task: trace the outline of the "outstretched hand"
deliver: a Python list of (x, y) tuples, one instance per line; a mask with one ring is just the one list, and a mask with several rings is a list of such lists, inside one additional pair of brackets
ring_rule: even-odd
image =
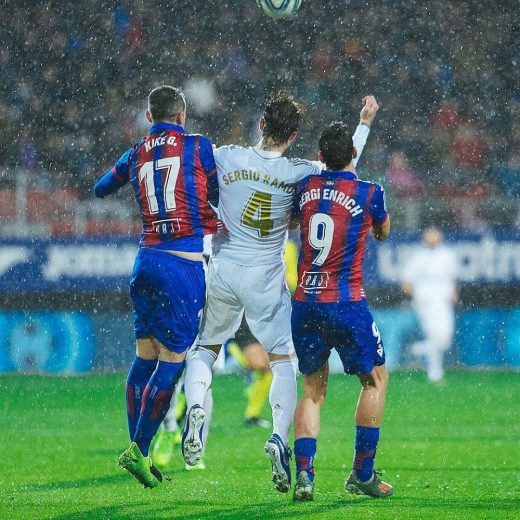
[(360, 114), (360, 122), (365, 125), (370, 126), (375, 118), (376, 114), (379, 109), (379, 106), (374, 96), (370, 95), (366, 96), (362, 99), (363, 107)]

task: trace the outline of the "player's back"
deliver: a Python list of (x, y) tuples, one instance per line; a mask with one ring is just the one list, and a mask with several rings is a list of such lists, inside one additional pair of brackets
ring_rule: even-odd
[[(166, 248), (175, 246), (180, 239), (197, 238), (194, 248), (202, 250), (202, 237), (207, 234), (216, 232), (216, 217), (208, 203), (208, 176), (214, 173), (215, 167), (210, 143), (204, 136), (185, 134), (182, 127), (167, 123), (159, 123), (152, 126), (149, 135), (128, 152), (125, 166), (139, 206), (143, 223), (140, 246)], [(117, 173), (119, 162), (125, 163), (125, 154), (113, 169)]]
[(219, 184), (219, 214), (226, 230), (214, 237), (213, 246), (215, 256), (242, 265), (264, 265), (278, 262), (282, 259), (288, 224), (292, 208), (295, 184), (304, 177), (312, 173), (319, 172), (319, 164), (299, 159), (287, 159), (276, 152), (265, 151), (255, 147), (225, 146), (215, 150)]
[(373, 222), (382, 222), (387, 218), (382, 187), (376, 184), (359, 180), (354, 173), (346, 171), (325, 171), (319, 176), (313, 175), (302, 180), (296, 188), (295, 211), (300, 216), (301, 247), (298, 270), (298, 286), (294, 298), (299, 301), (321, 302), (358, 301), (364, 298), (362, 271), (362, 263), (368, 234)]

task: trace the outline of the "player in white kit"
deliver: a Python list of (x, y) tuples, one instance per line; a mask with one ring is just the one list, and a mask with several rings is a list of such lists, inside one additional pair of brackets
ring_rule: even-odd
[(457, 300), (457, 260), (454, 252), (442, 244), (442, 232), (436, 228), (428, 228), (423, 234), (424, 245), (411, 257), (403, 272), (402, 285), (405, 292), (412, 297), (413, 305), (419, 319), (420, 325), (425, 339), (412, 345), (411, 350), (416, 357), (425, 358), (427, 363), (427, 374), (430, 381), (439, 383), (444, 377), (443, 360), (444, 353), (451, 347), (455, 327), (454, 306)]
[[(304, 116), (303, 107), (287, 94), (280, 91), (269, 98), (259, 125), (262, 135), (260, 143), (255, 147), (224, 146), (214, 151), (218, 174), (219, 190), (219, 212), (224, 228), (213, 238), (213, 254), (209, 267), (207, 286), (207, 301), (199, 337), (199, 345), (188, 357), (185, 380), (188, 414), (183, 439), (183, 454), (187, 464), (197, 464), (203, 449), (201, 430), (204, 423), (203, 400), (212, 380), (211, 368), (223, 343), (236, 332), (244, 314), (251, 331), (268, 353), (273, 377), (269, 397), (273, 418), (273, 434), (264, 447), (272, 463), (273, 480), (278, 491), (287, 492), (290, 487), (288, 436), (296, 405), (296, 365), (290, 325), (291, 299), (285, 281), (285, 269), (283, 255), (292, 208), (295, 184), (306, 176), (320, 173), (322, 164), (317, 161), (286, 158), (282, 155), (295, 139), (300, 124)], [(375, 98), (368, 96), (364, 100), (360, 123), (354, 135), (354, 144), (360, 155), (365, 145), (371, 123), (378, 108)]]

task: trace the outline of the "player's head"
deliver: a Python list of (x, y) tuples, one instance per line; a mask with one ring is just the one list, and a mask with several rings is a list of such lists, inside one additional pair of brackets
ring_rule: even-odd
[(305, 109), (303, 105), (295, 100), (291, 95), (284, 91), (277, 91), (268, 98), (264, 108), (264, 112), (260, 122), (260, 129), (262, 132), (262, 139), (263, 143), (273, 146), (289, 146), (295, 139), (300, 125), (305, 117)]
[(167, 121), (176, 123), (182, 126), (185, 124), (186, 116), (186, 104), (184, 95), (180, 89), (167, 85), (163, 85), (153, 89), (148, 96), (148, 107), (146, 112), (146, 116), (149, 121), (154, 123)]
[(427, 247), (434, 249), (442, 242), (443, 238), (443, 234), (441, 230), (435, 227), (430, 227), (425, 229), (423, 233), (423, 240)]
[(326, 164), (327, 169), (339, 171), (344, 169), (351, 164), (352, 160), (357, 157), (357, 152), (353, 144), (353, 140), (352, 135), (347, 125), (341, 122), (334, 122), (325, 128), (321, 135), (319, 142), (319, 159)]

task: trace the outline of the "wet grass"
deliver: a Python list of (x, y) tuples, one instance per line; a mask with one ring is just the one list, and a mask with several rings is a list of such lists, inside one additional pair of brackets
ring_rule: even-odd
[(153, 491), (141, 489), (135, 481), (116, 467), (117, 456), (127, 445), (124, 405), (123, 375), (98, 375), (74, 378), (0, 376), (0, 434), (3, 441), (3, 458), (0, 468), (0, 519), (49, 519), (72, 520), (91, 519), (300, 519), (447, 519), (520, 518), (520, 408), (518, 397), (520, 373), (451, 372), (442, 388), (429, 385), (422, 374), (394, 374), (391, 380), (386, 414), (376, 466), (385, 470), (384, 477), (396, 487), (394, 496), (385, 501), (345, 495), (342, 483), (350, 468), (353, 438), (352, 418), (358, 391), (356, 379), (333, 375), (323, 415), (323, 430), (316, 462), (316, 498), (314, 503), (294, 504), (290, 495), (276, 494), (269, 481), (269, 468), (262, 449), (266, 436), (266, 430), (246, 429), (241, 424), (244, 403), (243, 382), (239, 376), (221, 376), (215, 380), (215, 415), (206, 460), (208, 468), (205, 472), (184, 472), (178, 451), (172, 481)]

